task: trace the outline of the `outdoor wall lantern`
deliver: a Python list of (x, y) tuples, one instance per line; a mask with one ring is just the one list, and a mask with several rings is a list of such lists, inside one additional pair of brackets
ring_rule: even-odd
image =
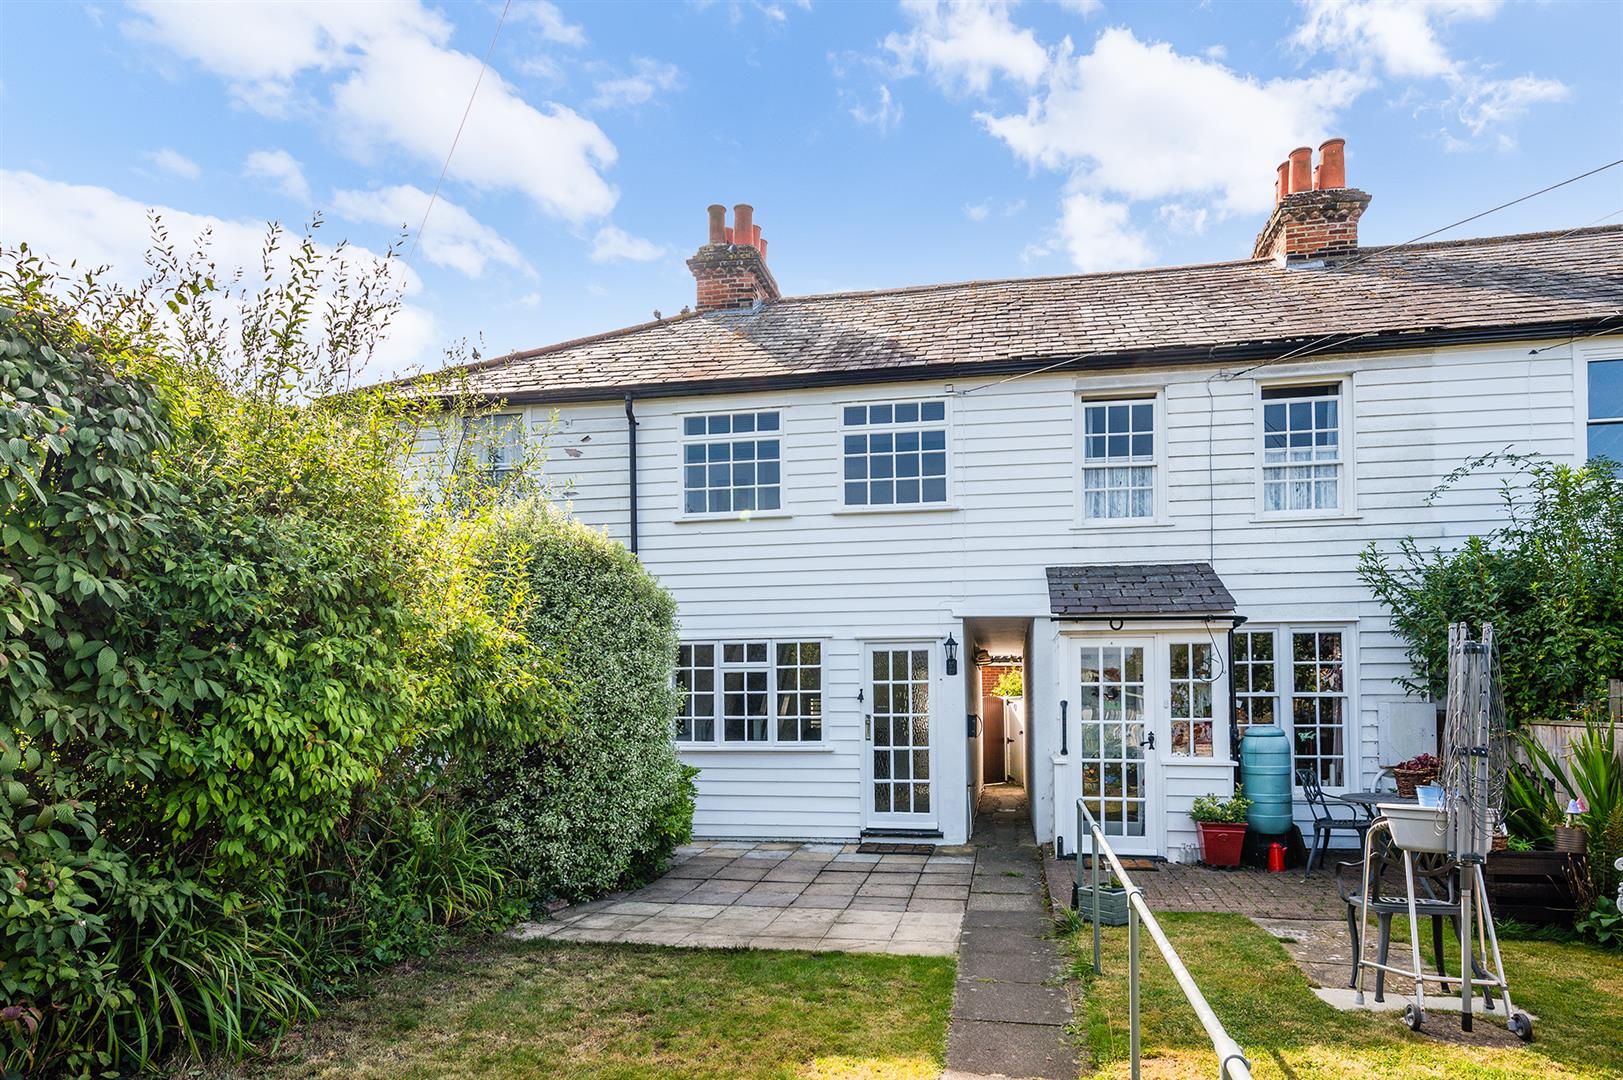
[(946, 674), (951, 677), (958, 674), (957, 652), (958, 644), (950, 633), (944, 644), (945, 652)]

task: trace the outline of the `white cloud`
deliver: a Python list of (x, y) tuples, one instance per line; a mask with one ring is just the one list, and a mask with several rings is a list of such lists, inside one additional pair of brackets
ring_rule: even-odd
[(1094, 271), (1144, 265), (1152, 260), (1154, 253), (1145, 237), (1131, 225), (1128, 206), (1123, 203), (1104, 200), (1086, 192), (1076, 191), (1064, 196), (1058, 229), (1060, 240), (1075, 266), (1084, 271)]
[[(493, 262), (531, 273), (532, 269), (516, 248), (495, 230), (479, 222), (465, 209), (442, 197), (436, 198), (418, 242), (417, 250), (432, 263), (454, 269), (470, 277), (482, 277), (488, 264)], [(349, 220), (414, 231), (421, 223), (430, 198), (428, 193), (410, 185), (398, 185), (373, 191), (342, 190), (335, 193), (332, 202), (334, 211)]]
[(583, 28), (577, 24), (569, 23), (556, 5), (545, 0), (536, 0), (526, 4), (518, 11), (521, 18), (536, 26), (543, 37), (550, 41), (574, 47), (584, 46), (587, 39)]
[(273, 187), (289, 197), (302, 201), (309, 200), (310, 189), (299, 163), (286, 149), (253, 151), (245, 161), (243, 171), (245, 176), (265, 181)]
[[(1561, 81), (1530, 75), (1500, 79), (1485, 65), (1453, 56), (1443, 39), (1449, 27), (1464, 20), (1492, 19), (1502, 4), (1496, 0), (1305, 0), (1305, 18), (1289, 39), (1301, 49), (1362, 58), (1370, 68), (1377, 66), (1396, 79), (1440, 81), (1448, 90), (1444, 97), (1426, 106), (1454, 119), (1474, 138), (1523, 116), (1532, 106), (1566, 100), (1571, 92)], [(1445, 129), (1441, 134), (1446, 148), (1466, 148), (1471, 144)], [(1502, 133), (1494, 141), (1502, 147), (1506, 138)]]
[(1026, 203), (1024, 199), (1008, 201), (1000, 201), (993, 198), (987, 198), (978, 202), (966, 204), (963, 209), (966, 216), (970, 221), (979, 222), (986, 220), (994, 214), (1004, 218), (1012, 217), (1025, 209)]
[(189, 180), (196, 180), (201, 174), (201, 168), (195, 162), (171, 148), (163, 148), (143, 155), (158, 169), (173, 176)]
[[(28, 172), (0, 170), (0, 241), (11, 247), (22, 241), (64, 266), (75, 260), (80, 269), (106, 265), (113, 279), (131, 285), (145, 275), (144, 257), (150, 242), (148, 206), (104, 187), (56, 182)], [(224, 276), (238, 269), (258, 269), (267, 226), (261, 221), (232, 220), (166, 207), (155, 207), (179, 252), (186, 253), (196, 239), (207, 233), (207, 251)], [(402, 306), (366, 372), (369, 377), (384, 377), (432, 360), (436, 330), (431, 313), (409, 301)], [(421, 280), (410, 269), (397, 261), (391, 264), (391, 273), (407, 297), (421, 292)], [(340, 257), (356, 266), (379, 257), (364, 247), (349, 245)], [(317, 250), (331, 256), (335, 249), (322, 243)]]
[(1103, 11), (1104, 7), (1103, 0), (1059, 0), (1059, 6), (1067, 12), (1085, 17), (1090, 17)]
[(648, 240), (631, 235), (614, 226), (610, 225), (599, 229), (594, 238), (591, 259), (596, 262), (628, 261), (643, 262), (656, 260), (666, 253), (665, 247)]
[(681, 71), (674, 65), (643, 57), (635, 57), (632, 63), (632, 73), (599, 80), (595, 85), (595, 96), (590, 104), (598, 108), (632, 107), (646, 103), (659, 93), (678, 89), (682, 83)]
[[(201, 4), (137, 0), (130, 34), (189, 59), (223, 78), (239, 102), (272, 116), (297, 108), (321, 108), (324, 119), (357, 155), (385, 149), (401, 152), (438, 171), (481, 71), (479, 58), (448, 47), (453, 28), (444, 18), (417, 3)], [(598, 126), (561, 104), (531, 105), (495, 71), (486, 71), (448, 171), (448, 177), (478, 188), (519, 190), (549, 213), (576, 223), (609, 213), (618, 195), (599, 173), (617, 159), (615, 146)], [(310, 81), (325, 81), (331, 92), (330, 106), (318, 106), (306, 98)]]
[(1171, 231), (1175, 233), (1200, 235), (1206, 231), (1210, 211), (1206, 207), (1178, 202), (1172, 202), (1160, 206), (1157, 210), (1157, 217)]
[(891, 33), (884, 39), (884, 47), (894, 56), (901, 74), (924, 70), (947, 90), (986, 94), (994, 77), (1003, 77), (1028, 87), (1039, 80), (1048, 66), (1048, 54), (1029, 29), (1016, 26), (1009, 19), (1009, 5), (995, 0), (971, 0), (949, 3), (938, 0), (904, 0), (903, 9), (913, 24), (907, 33)]
[(842, 90), (842, 96), (847, 96), (852, 103), (849, 108), (850, 115), (860, 124), (877, 128), (882, 133), (888, 132), (901, 123), (903, 108), (900, 103), (894, 101), (890, 87), (885, 84), (880, 84), (875, 91), (875, 99), (871, 108), (854, 95), (846, 95)]
[(1112, 28), (1100, 34), (1091, 53), (1075, 57), (1062, 50), (1039, 93), (1030, 99), (1025, 113), (1002, 116), (979, 114), (984, 125), (1029, 164), (1070, 171), (1087, 190), (1141, 200), (1192, 196), (1213, 201), (1221, 212), (1258, 212), (1271, 206), (1273, 168), (1290, 147), (1318, 142), (1327, 135), (1330, 123), (1369, 83), (1362, 75), (1334, 70), (1308, 78), (1256, 81), (1211, 61), (1175, 52), (1169, 44), (1141, 42), (1130, 30)]

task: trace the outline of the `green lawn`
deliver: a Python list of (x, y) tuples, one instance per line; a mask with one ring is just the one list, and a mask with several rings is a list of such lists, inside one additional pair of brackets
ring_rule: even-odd
[(772, 951), (672, 949), (645, 946), (482, 940), (381, 977), (368, 995), (337, 1004), (265, 1058), (190, 1074), (224, 1080), (318, 1078), (369, 1080), (510, 1080), (535, 1077), (670, 1078), (728, 1077), (933, 1078), (941, 1071), (955, 972), (952, 959)]
[[(1573, 943), (1516, 940), (1501, 943), (1516, 1007), (1536, 1015), (1534, 1043), (1486, 1047), (1445, 1042), (1450, 1029), (1457, 1032), (1457, 1015), (1428, 1014), (1427, 1028), (1440, 1038), (1409, 1032), (1396, 1014), (1341, 1013), (1313, 997), (1306, 977), (1272, 936), (1241, 916), (1172, 914), (1157, 917), (1225, 1027), (1251, 1057), (1255, 1076), (1283, 1080), (1339, 1080), (1352, 1076), (1399, 1080), (1503, 1080), (1623, 1077), (1623, 957)], [(1204, 1034), (1146, 933), (1141, 1011), (1145, 1077), (1215, 1075), (1215, 1060)], [(1078, 969), (1088, 983), (1084, 1034), (1101, 1077), (1128, 1076), (1126, 930), (1119, 928), (1105, 931), (1105, 976), (1091, 978), (1091, 930), (1085, 928), (1073, 940)]]

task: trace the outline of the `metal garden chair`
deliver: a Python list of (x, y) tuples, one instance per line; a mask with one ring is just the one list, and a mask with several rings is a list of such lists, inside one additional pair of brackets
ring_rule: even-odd
[[(1332, 834), (1338, 831), (1355, 832), (1359, 838), (1360, 846), (1371, 822), (1354, 807), (1342, 804), (1333, 805), (1323, 791), (1313, 770), (1309, 768), (1297, 768), (1295, 772), (1296, 782), (1307, 801), (1314, 820), (1314, 835), (1303, 880), (1307, 880), (1328, 849)], [(1346, 816), (1339, 815), (1336, 810), (1346, 810)]]

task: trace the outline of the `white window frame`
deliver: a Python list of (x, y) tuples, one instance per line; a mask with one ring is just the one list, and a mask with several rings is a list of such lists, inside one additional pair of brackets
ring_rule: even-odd
[[(1117, 529), (1167, 525), (1168, 496), (1165, 388), (1123, 387), (1095, 393), (1079, 393), (1076, 400), (1073, 424), (1075, 443), (1073, 482), (1075, 505), (1075, 527), (1082, 529)], [(1140, 463), (1152, 469), (1152, 511), (1149, 516), (1121, 518), (1093, 518), (1088, 516), (1086, 474), (1088, 468), (1086, 420), (1088, 407), (1141, 404), (1152, 404), (1153, 440), (1152, 461)]]
[[(1163, 637), (1159, 643), (1162, 654), (1161, 677), (1167, 700), (1166, 718), (1167, 726), (1166, 757), (1171, 760), (1199, 762), (1224, 761), (1229, 757), (1227, 744), (1223, 742), (1222, 705), (1221, 699), (1223, 659), (1220, 647), (1210, 638), (1170, 636)], [(1208, 675), (1216, 673), (1219, 677), (1202, 679), (1193, 670), (1189, 675), (1173, 670), (1171, 650), (1179, 645), (1188, 649), (1192, 666), (1196, 647), (1208, 650)], [(1195, 751), (1194, 724), (1205, 720), (1211, 724), (1211, 740), (1209, 753), (1202, 754)], [(1196, 688), (1199, 684), (1209, 688), (1210, 715), (1205, 717), (1196, 716), (1192, 707)], [(1175, 711), (1173, 691), (1178, 684), (1189, 688), (1190, 715), (1180, 716)], [(1188, 752), (1177, 751), (1174, 735), (1180, 723), (1188, 725), (1190, 738)], [(1221, 745), (1223, 753), (1217, 753)]]
[[(789, 471), (787, 467), (787, 431), (789, 423), (789, 409), (780, 405), (752, 405), (677, 414), (676, 418), (678, 441), (676, 466), (677, 520), (690, 521), (721, 521), (760, 517), (777, 517), (788, 516)], [(687, 435), (687, 420), (696, 418), (708, 419), (713, 416), (759, 415), (774, 412), (778, 417), (776, 440), (778, 444), (778, 507), (766, 510), (761, 509), (691, 512), (687, 510), (686, 461), (688, 445), (726, 441), (731, 442), (744, 441), (731, 434), (725, 437), (708, 434)], [(749, 434), (749, 441), (761, 441), (762, 433), (758, 431)], [(758, 492), (762, 485), (758, 482), (754, 487)], [(706, 483), (706, 493), (712, 488)]]
[[(955, 509), (953, 446), (953, 404), (950, 398), (938, 395), (901, 396), (841, 401), (835, 404), (838, 420), (836, 454), (837, 514), (932, 512)], [(916, 503), (854, 504), (847, 502), (845, 466), (846, 456), (845, 444), (847, 436), (859, 434), (920, 432), (938, 430), (944, 434), (945, 476), (945, 499), (938, 502), (923, 502), (921, 474), (921, 501)], [(921, 408), (926, 402), (942, 404), (944, 417), (939, 421), (920, 421), (906, 424), (848, 425), (845, 416), (847, 408), (860, 407), (870, 408), (876, 405), (918, 404)]]
[[(1273, 657), (1261, 662), (1255, 660), (1248, 643), (1245, 661), (1240, 659), (1235, 648), (1230, 647), (1230, 683), (1234, 707), (1232, 711), (1231, 723), (1238, 736), (1243, 737), (1245, 727), (1252, 726), (1252, 722), (1241, 725), (1240, 711), (1243, 706), (1249, 715), (1249, 706), (1244, 703), (1255, 700), (1269, 700), (1272, 704), (1273, 719), (1265, 723), (1270, 726), (1280, 726), (1279, 654), (1279, 633), (1276, 627), (1244, 625), (1235, 629), (1232, 636), (1234, 641), (1249, 635), (1268, 636), (1273, 643)], [(1273, 682), (1272, 690), (1258, 692), (1250, 689), (1251, 679), (1248, 673), (1245, 692), (1241, 690), (1238, 678), (1242, 666), (1247, 669), (1264, 668), (1269, 671)]]
[[(680, 646), (708, 646), (714, 648), (714, 686), (711, 711), (712, 737), (707, 740), (674, 738), (679, 751), (699, 750), (756, 751), (821, 750), (829, 747), (828, 681), (829, 641), (814, 635), (772, 637), (743, 635), (684, 639)], [(789, 645), (818, 645), (819, 697), (819, 733), (816, 739), (785, 739), (780, 737), (778, 646)], [(726, 674), (760, 670), (762, 664), (748, 660), (748, 645), (766, 644), (767, 739), (730, 739), (726, 738)], [(745, 660), (736, 662), (726, 661), (725, 648), (730, 645), (745, 645)], [(799, 663), (798, 652), (796, 670), (805, 670), (812, 666)], [(805, 691), (785, 688), (783, 692), (800, 693)], [(793, 714), (799, 722), (804, 716), (797, 712)]]
[[(1316, 697), (1338, 696), (1342, 702), (1342, 784), (1320, 784), (1328, 792), (1356, 790), (1361, 783), (1359, 771), (1358, 643), (1357, 622), (1336, 619), (1320, 621), (1306, 620), (1247, 623), (1241, 632), (1259, 633), (1272, 632), (1274, 636), (1274, 722), (1286, 733), (1291, 750), (1292, 790), (1299, 790), (1295, 781), (1297, 739), (1292, 705), (1295, 697), (1293, 634), (1339, 632), (1342, 636), (1342, 688), (1339, 695), (1302, 695)], [(1231, 723), (1237, 723), (1237, 717), (1231, 717)]]
[[(1251, 445), (1254, 462), (1254, 518), (1259, 521), (1280, 522), (1346, 519), (1358, 516), (1354, 431), (1354, 381), (1352, 375), (1344, 373), (1328, 373), (1314, 376), (1304, 374), (1287, 379), (1258, 381), (1254, 384), (1254, 415)], [(1338, 507), (1303, 510), (1270, 510), (1266, 508), (1264, 479), (1267, 467), (1264, 444), (1266, 436), (1265, 407), (1272, 402), (1264, 400), (1263, 392), (1315, 387), (1337, 385), (1339, 458)]]
[[(1616, 343), (1608, 342), (1603, 344), (1581, 347), (1573, 351), (1574, 373), (1575, 464), (1581, 466), (1589, 460), (1590, 454), (1588, 431), (1593, 421), (1589, 413), (1589, 373), (1591, 364), (1612, 361), (1623, 362), (1623, 351)], [(1623, 424), (1623, 416), (1602, 418), (1601, 422)]]
[[(500, 446), (505, 450), (511, 450), (514, 456), (511, 461), (495, 462), (487, 459), (475, 461), (470, 456), (463, 462), (467, 467), (476, 468), (492, 482), (499, 484), (522, 466), (529, 434), (527, 409), (466, 415), (461, 418), (461, 428), (456, 458), (462, 458), (470, 449), (479, 450), (483, 445), (492, 448)], [(511, 448), (499, 440), (484, 444), (479, 441), (494, 433), (507, 433), (509, 423), (514, 437)], [(472, 428), (488, 423), (490, 430), (475, 433)]]

